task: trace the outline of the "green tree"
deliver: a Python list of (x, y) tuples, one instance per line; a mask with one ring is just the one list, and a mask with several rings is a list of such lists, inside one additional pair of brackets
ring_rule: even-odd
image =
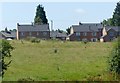
[(113, 18), (108, 18), (110, 19), (105, 20), (104, 19), (102, 23), (105, 25), (109, 26), (113, 26), (114, 25), (113, 22)]
[(46, 17), (45, 10), (44, 12), (44, 7), (41, 7), (43, 6), (39, 4), (37, 7), (36, 11), (36, 15), (34, 19), (34, 23), (37, 24), (47, 24), (48, 22), (47, 18)]
[(120, 2), (118, 2), (113, 14), (113, 18), (114, 26), (120, 26)]
[(70, 28), (68, 28), (66, 30), (68, 35), (69, 33), (70, 35)]
[(0, 43), (0, 69), (1, 67), (0, 72), (0, 76), (3, 76), (5, 71), (5, 69), (6, 71), (8, 67), (11, 62), (12, 61), (6, 62), (5, 59), (7, 57), (11, 57), (11, 51), (14, 49), (11, 45), (7, 40), (2, 40)]
[(109, 58), (110, 71), (112, 71), (118, 74), (120, 74), (120, 42), (117, 42), (119, 41), (120, 41), (120, 37), (118, 40), (118, 41), (114, 43), (114, 47)]
[(7, 26), (5, 29), (5, 32), (8, 32)]
[(110, 26), (108, 25), (112, 26), (120, 26), (120, 2), (118, 2), (116, 7), (113, 13), (113, 14), (112, 18), (106, 19), (108, 20), (103, 20), (103, 22), (101, 22), (105, 25), (106, 25)]

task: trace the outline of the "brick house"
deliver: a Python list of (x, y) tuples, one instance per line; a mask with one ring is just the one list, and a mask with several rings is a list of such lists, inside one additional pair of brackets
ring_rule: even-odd
[(70, 41), (93, 41), (94, 42), (100, 40), (100, 37), (103, 35), (101, 34), (103, 25), (100, 23), (79, 23), (79, 25), (72, 25), (70, 29), (70, 33), (69, 38)]
[(119, 35), (120, 37), (120, 27), (114, 26), (116, 27), (110, 26), (108, 26), (104, 27), (103, 24), (99, 23), (79, 23), (79, 25), (73, 25), (70, 27), (70, 31), (69, 40), (72, 41), (90, 41), (94, 42), (99, 41), (103, 42), (104, 41), (110, 41), (118, 37)]
[(103, 34), (100, 39), (101, 42), (104, 42), (111, 41), (118, 37), (119, 35), (120, 37), (120, 26), (105, 26), (107, 27), (103, 27), (103, 29), (102, 34)]
[(50, 31), (50, 37), (51, 39), (55, 39), (66, 40), (67, 36), (68, 35), (64, 32), (61, 33), (57, 31)]
[(49, 24), (45, 24), (37, 25), (32, 23), (31, 25), (20, 25), (18, 22), (17, 24), (17, 40), (22, 39), (24, 39), (28, 37), (34, 37), (42, 39), (50, 39), (50, 33)]

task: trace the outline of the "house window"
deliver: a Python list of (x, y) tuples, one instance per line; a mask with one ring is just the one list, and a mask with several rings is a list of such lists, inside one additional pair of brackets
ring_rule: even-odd
[(21, 32), (21, 36), (24, 36), (24, 32)]
[(29, 36), (33, 35), (31, 34), (33, 33), (29, 32)]
[(92, 32), (92, 36), (96, 36), (96, 32)]
[(39, 32), (37, 32), (37, 37), (39, 34)]
[(76, 32), (76, 36), (80, 36), (80, 32)]
[(114, 36), (114, 32), (109, 32), (110, 37), (111, 36)]
[(47, 34), (47, 32), (43, 32), (43, 36), (46, 36)]
[(83, 32), (83, 36), (87, 36), (87, 33), (85, 32)]
[(82, 41), (88, 41), (87, 38), (83, 38)]
[(91, 38), (92, 43), (93, 42), (96, 42), (97, 40), (97, 38)]
[(77, 40), (80, 41), (80, 37), (78, 37)]

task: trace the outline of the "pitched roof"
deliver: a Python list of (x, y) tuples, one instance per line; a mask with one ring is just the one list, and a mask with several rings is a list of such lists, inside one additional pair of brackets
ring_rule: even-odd
[(18, 25), (17, 29), (18, 27), (18, 31), (49, 31), (49, 24), (35, 25), (37, 24), (33, 25)]
[(4, 32), (0, 32), (1, 34), (8, 38), (16, 38), (16, 32), (8, 32), (10, 33)]
[(100, 23), (81, 23), (83, 24), (75, 25), (70, 26), (73, 27), (74, 32), (91, 32), (95, 31), (96, 32), (100, 30), (98, 29), (102, 29), (103, 25)]
[(67, 37), (67, 34), (63, 32), (64, 33), (60, 33), (57, 31), (51, 31), (50, 33), (50, 37)]
[(120, 31), (120, 26), (107, 26), (105, 27), (108, 32), (111, 28), (112, 29), (116, 31)]

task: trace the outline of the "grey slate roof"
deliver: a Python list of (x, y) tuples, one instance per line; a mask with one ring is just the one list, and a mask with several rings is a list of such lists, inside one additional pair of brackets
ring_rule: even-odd
[(57, 37), (67, 37), (67, 34), (65, 33), (60, 33), (57, 31), (51, 31), (50, 33), (50, 37), (54, 37), (52, 38)]
[(83, 24), (75, 25), (70, 26), (73, 27), (74, 32), (93, 32), (93, 31), (97, 32), (98, 30), (103, 28), (103, 25), (100, 23), (81, 23)]
[(44, 24), (40, 25), (18, 25), (17, 27), (19, 32), (20, 31), (24, 31), (22, 32), (27, 31), (49, 31), (49, 24)]
[(118, 32), (119, 31), (120, 33), (120, 26), (107, 26), (105, 27), (107, 31), (111, 29), (112, 29)]
[(0, 33), (6, 37), (7, 38), (16, 38), (16, 32), (9, 32), (11, 33), (4, 32), (0, 32)]

